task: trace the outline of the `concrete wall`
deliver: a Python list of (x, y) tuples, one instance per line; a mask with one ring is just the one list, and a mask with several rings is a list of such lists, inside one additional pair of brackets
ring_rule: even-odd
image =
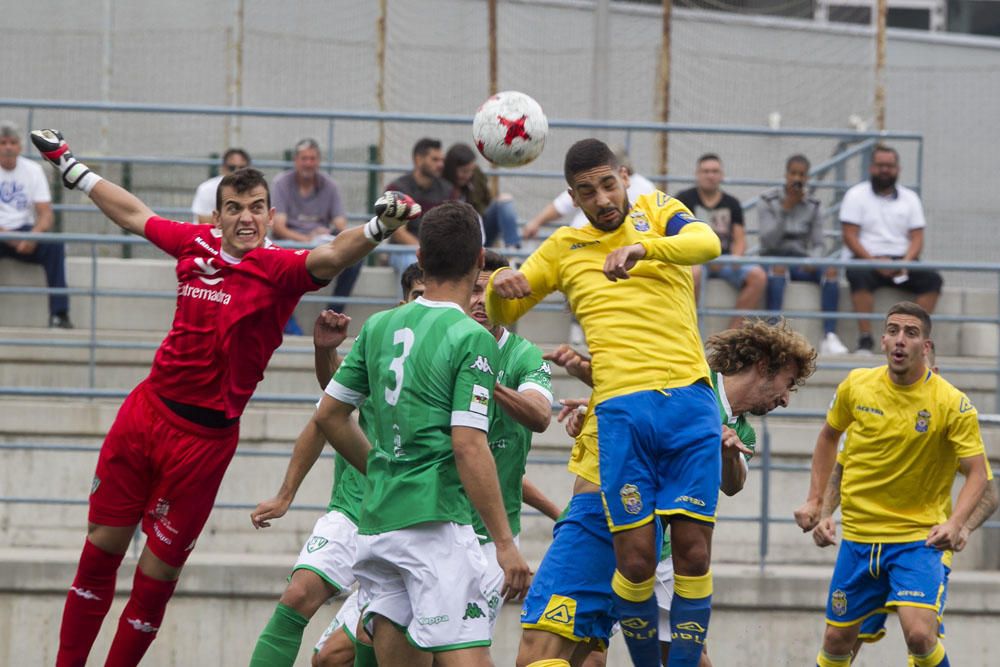
[[(210, 557), (194, 552), (158, 635), (143, 664), (152, 667), (187, 667), (191, 665), (239, 666), (247, 664), (257, 637), (275, 607), (289, 565), (272, 558)], [(715, 597), (709, 645), (714, 664), (759, 667), (812, 664), (821, 641), (829, 568), (784, 566), (767, 568), (715, 566)], [(40, 550), (24, 553), (0, 552), (0, 665), (53, 664), (65, 586), (72, 578), (76, 553)], [(947, 614), (948, 648), (952, 664), (975, 667), (995, 664), (992, 637), (1000, 609), (1000, 575), (957, 574), (953, 577)], [(517, 605), (507, 604), (500, 618), (492, 650), (495, 665), (513, 665), (520, 634)], [(882, 642), (865, 648), (858, 666), (904, 664), (905, 647), (895, 618), (888, 619), (888, 635)], [(306, 629), (297, 664), (306, 665), (313, 643), (336, 612), (337, 604), (321, 608)], [(114, 634), (117, 617), (126, 600), (118, 595), (100, 634), (91, 661), (100, 664)], [(608, 665), (622, 667), (630, 664), (620, 638), (613, 640)], [(135, 561), (127, 559), (117, 582), (120, 595), (128, 592)]]

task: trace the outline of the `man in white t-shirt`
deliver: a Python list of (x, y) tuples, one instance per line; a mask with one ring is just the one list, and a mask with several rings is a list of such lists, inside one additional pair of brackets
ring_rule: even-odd
[(230, 148), (224, 153), (222, 163), (222, 173), (201, 183), (197, 189), (192, 204), (193, 223), (213, 224), (212, 213), (216, 208), (218, 186), (224, 176), (251, 165), (251, 159), (247, 152), (239, 148)]
[[(565, 217), (575, 210), (576, 212), (569, 225), (575, 228), (579, 228), (587, 225), (588, 221), (582, 210), (576, 207), (568, 190), (564, 190), (537, 215), (524, 226), (522, 233), (523, 238), (534, 238), (542, 226)], [(615, 154), (621, 165), (626, 167), (629, 175), (629, 186), (627, 190), (628, 202), (635, 202), (639, 196), (653, 192), (657, 189), (650, 180), (634, 171), (630, 159), (624, 149), (619, 147), (615, 149)]]
[[(871, 181), (858, 184), (847, 191), (841, 203), (840, 212), (844, 245), (854, 258), (872, 260), (917, 261), (923, 249), (925, 220), (919, 196), (913, 191), (897, 183), (899, 172), (899, 157), (895, 149), (881, 145), (874, 148), (869, 171)], [(859, 269), (847, 269), (854, 311), (858, 313), (872, 313), (874, 309), (874, 290), (880, 287), (893, 286), (914, 293), (914, 301), (930, 313), (934, 311), (943, 282), (939, 273), (929, 270), (883, 269)], [(870, 320), (860, 319), (858, 353), (871, 354), (873, 343)]]
[[(52, 229), (54, 219), (48, 182), (40, 165), (20, 155), (22, 146), (18, 127), (10, 121), (0, 121), (0, 231), (47, 232)], [(66, 288), (64, 245), (60, 243), (40, 243), (29, 240), (0, 241), (0, 258), (12, 258), (22, 262), (42, 265), (45, 271), (47, 284), (50, 288)], [(69, 303), (67, 294), (50, 294), (49, 299), (49, 327), (73, 328), (68, 315)]]

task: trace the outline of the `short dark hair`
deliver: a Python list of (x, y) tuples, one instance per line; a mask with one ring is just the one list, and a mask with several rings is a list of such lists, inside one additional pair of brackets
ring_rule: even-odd
[(439, 150), (443, 147), (441, 141), (431, 138), (425, 137), (418, 140), (414, 145), (412, 151), (412, 157), (415, 158), (424, 156), (432, 150)]
[(238, 195), (248, 192), (258, 186), (263, 186), (266, 193), (266, 203), (269, 209), (271, 205), (269, 189), (263, 173), (256, 169), (252, 168), (246, 168), (231, 173), (224, 176), (217, 187), (216, 196), (216, 211), (221, 210), (222, 197), (221, 192), (224, 187), (232, 187)]
[(877, 144), (872, 150), (872, 159), (874, 159), (875, 154), (880, 152), (887, 153), (891, 153), (894, 157), (898, 166), (899, 160), (899, 155), (896, 149), (890, 146), (883, 144)]
[(903, 301), (895, 304), (891, 307), (886, 314), (885, 322), (887, 323), (889, 317), (895, 314), (905, 315), (915, 317), (921, 321), (924, 338), (929, 338), (931, 333), (932, 327), (931, 317), (925, 309), (916, 303), (908, 301)]
[(470, 272), (477, 263), (483, 246), (483, 236), (479, 217), (474, 208), (465, 202), (448, 201), (435, 207), (423, 214), (418, 230), (421, 264), (426, 281), (431, 279), (441, 281), (456, 280)]
[(603, 166), (607, 166), (614, 170), (619, 167), (619, 161), (608, 145), (598, 139), (590, 138), (575, 142), (566, 153), (564, 164), (564, 175), (567, 182), (572, 188), (573, 184), (573, 177), (579, 173)]
[(444, 162), (443, 177), (451, 183), (455, 184), (455, 176), (458, 168), (476, 162), (476, 155), (472, 148), (466, 144), (462, 143), (456, 143), (449, 148), (445, 155)]
[(223, 163), (227, 162), (230, 157), (237, 155), (241, 156), (248, 166), (252, 163), (250, 156), (244, 149), (240, 148), (228, 148), (223, 155), (222, 161)]
[(802, 154), (795, 154), (786, 159), (786, 172), (790, 169), (793, 164), (804, 164), (807, 173), (811, 165), (811, 164), (807, 157)]
[(418, 262), (413, 262), (402, 272), (400, 279), (400, 283), (402, 288), (404, 299), (406, 298), (416, 282), (423, 282), (423, 272)]
[(505, 256), (500, 253), (490, 249), (485, 249), (485, 263), (482, 271), (491, 273), (501, 268), (510, 267), (509, 261)]
[(696, 165), (699, 166), (704, 162), (713, 160), (722, 163), (720, 156), (718, 154), (709, 152), (701, 155), (697, 160)]

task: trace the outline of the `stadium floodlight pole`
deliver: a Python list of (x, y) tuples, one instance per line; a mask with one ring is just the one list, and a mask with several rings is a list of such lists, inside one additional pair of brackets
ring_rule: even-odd
[(885, 131), (885, 113), (886, 109), (885, 88), (886, 33), (887, 19), (887, 0), (877, 0), (877, 5), (875, 21), (876, 25), (876, 48), (875, 71), (875, 112), (876, 126), (879, 131)]
[[(658, 87), (660, 103), (659, 121), (666, 124), (669, 120), (670, 110), (671, 44), (672, 0), (662, 0), (662, 35), (661, 50), (658, 74)], [(667, 186), (666, 175), (668, 173), (669, 137), (668, 131), (660, 131), (659, 136), (659, 159), (658, 174), (663, 176), (658, 183), (664, 190)]]

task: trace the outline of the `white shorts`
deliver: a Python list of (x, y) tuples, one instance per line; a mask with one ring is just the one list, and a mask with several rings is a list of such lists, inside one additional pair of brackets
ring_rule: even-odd
[(659, 622), (658, 626), (659, 642), (671, 642), (670, 613), (672, 600), (674, 593), (674, 571), (672, 558), (668, 557), (658, 563), (655, 574), (654, 590), (659, 610)]
[[(489, 606), (489, 626), (491, 639), (500, 612), (503, 606), (503, 598), (501, 593), (504, 582), (504, 573), (497, 560), (496, 553), (496, 547), (494, 542), (489, 542), (480, 545), (487, 563), (487, 568), (483, 581), (483, 591)], [(519, 545), (519, 536), (514, 536), (515, 545)]]
[(323, 633), (314, 648), (314, 652), (318, 653), (329, 638), (342, 627), (346, 633), (353, 641), (356, 637), (358, 623), (361, 617), (360, 608), (358, 604), (358, 591), (356, 589), (346, 598), (337, 614)]
[(332, 511), (319, 518), (315, 524), (311, 535), (301, 550), (293, 570), (306, 569), (312, 571), (340, 591), (347, 591), (354, 583), (353, 566), (356, 558), (357, 540), (357, 527), (352, 520), (338, 511)]
[(442, 651), (490, 644), (489, 605), (483, 590), (487, 563), (472, 526), (443, 522), (431, 522), (376, 535), (359, 535), (357, 557), (354, 570), (359, 586), (359, 605), (363, 612), (367, 628), (371, 633), (370, 617), (376, 613), (404, 629), (411, 643), (423, 650)]
[[(671, 605), (674, 592), (674, 571), (672, 559), (668, 557), (658, 563), (655, 573), (654, 592), (659, 610), (658, 637), (660, 642), (671, 642), (670, 613)], [(616, 622), (613, 626), (611, 632), (612, 637), (620, 631), (620, 625)]]

